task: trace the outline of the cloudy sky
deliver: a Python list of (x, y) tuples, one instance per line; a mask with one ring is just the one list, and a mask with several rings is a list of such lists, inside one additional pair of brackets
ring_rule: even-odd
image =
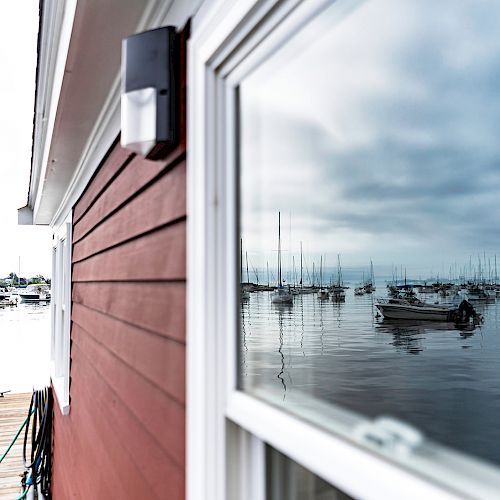
[(50, 275), (50, 259), (51, 237), (48, 229), (43, 227), (17, 226), (17, 208), (25, 206), (27, 198), (31, 156), (31, 142), (34, 104), (36, 60), (36, 49), (38, 26), (38, 0), (21, 0), (17, 1), (2, 2), (0, 21), (0, 63), (1, 67), (0, 80), (0, 149), (1, 153), (0, 170), (1, 204), (0, 229), (0, 278), (12, 271), (18, 272), (19, 256), (21, 260), (21, 275), (30, 276), (40, 273)]
[(478, 254), (491, 258), (498, 253), (500, 267), (500, 80), (500, 2), (481, 0), (418, 0), (401, 2), (396, 0), (368, 0), (341, 17), (338, 1), (242, 83), (241, 89), (242, 126), (242, 237), (255, 266), (276, 258), (278, 209), (282, 212), (283, 247), (298, 254), (300, 240), (310, 260), (318, 261), (321, 254), (333, 265), (339, 252), (345, 266), (366, 266), (372, 257), (375, 265), (389, 270), (392, 264), (403, 265), (416, 275), (448, 274), (450, 265), (463, 266), (472, 254), (475, 267)]

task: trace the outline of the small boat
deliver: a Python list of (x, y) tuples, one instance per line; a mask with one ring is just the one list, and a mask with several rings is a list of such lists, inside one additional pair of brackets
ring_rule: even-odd
[(364, 288), (363, 286), (359, 286), (354, 289), (354, 295), (359, 296), (364, 295), (365, 293)]
[(417, 320), (440, 321), (453, 321), (453, 314), (458, 308), (453, 305), (439, 305), (426, 303), (416, 299), (410, 300), (399, 298), (392, 298), (388, 299), (378, 299), (375, 305), (386, 319), (408, 319)]
[(280, 285), (271, 295), (271, 302), (274, 304), (293, 304), (293, 296), (291, 292), (286, 288)]
[(345, 291), (343, 287), (336, 286), (332, 286), (329, 290), (330, 295), (333, 302), (345, 302), (346, 298)]
[(49, 285), (43, 284), (38, 284), (34, 285), (29, 285), (25, 290), (19, 292), (19, 296), (22, 302), (31, 303), (50, 302), (51, 298), (50, 289)]
[(328, 290), (323, 287), (323, 256), (321, 256), (320, 265), (320, 288), (318, 292), (318, 299), (321, 300), (328, 300), (329, 298), (329, 294)]
[(337, 283), (329, 288), (330, 295), (333, 301), (338, 303), (345, 302), (346, 298), (345, 291), (343, 284), (343, 279), (341, 266), (340, 259), (340, 254), (338, 254), (337, 278)]
[(468, 300), (473, 301), (486, 301), (484, 302), (490, 301), (492, 302), (496, 300), (496, 294), (482, 288), (478, 287), (469, 287), (466, 292)]

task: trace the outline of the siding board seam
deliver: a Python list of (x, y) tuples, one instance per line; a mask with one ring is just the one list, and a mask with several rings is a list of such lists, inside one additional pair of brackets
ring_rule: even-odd
[[(169, 391), (165, 390), (166, 389), (145, 375), (135, 367), (130, 364), (112, 350), (108, 348), (105, 344), (101, 342), (83, 325), (79, 322), (73, 321), (76, 325), (90, 337), (94, 342), (100, 346), (116, 359), (122, 364), (138, 375), (143, 379), (158, 389), (174, 403), (176, 403), (180, 408), (185, 409), (185, 403), (181, 401)], [(140, 329), (147, 333), (151, 333), (142, 329)], [(185, 347), (185, 344), (181, 344), (184, 347)], [(176, 342), (176, 344), (180, 344), (179, 342)], [(74, 342), (78, 345), (77, 341)], [(81, 346), (79, 350), (82, 350)], [(164, 339), (166, 337), (161, 337)]]
[[(147, 189), (158, 182), (161, 178), (169, 173), (177, 166), (186, 160), (186, 151), (181, 151), (179, 155), (172, 159), (170, 163), (163, 168), (159, 173), (143, 185), (138, 188), (139, 189), (125, 199), (101, 219), (85, 233), (81, 235), (79, 239), (73, 242), (76, 243), (82, 240), (112, 216), (123, 208)], [(102, 192), (93, 200), (92, 205), (97, 201), (104, 191), (100, 191)], [(84, 218), (82, 215), (75, 223), (75, 225)], [(119, 173), (123, 172), (125, 167), (120, 167)], [(126, 163), (126, 167), (130, 163), (131, 159), (129, 158)], [(114, 175), (113, 180), (117, 177)], [(85, 213), (89, 212), (87, 209)]]
[[(131, 153), (124, 161), (120, 167), (95, 195), (92, 200), (86, 208), (74, 221), (74, 225), (81, 221), (102, 195), (109, 187), (114, 181), (136, 157), (136, 153)], [(108, 158), (115, 150), (117, 143), (111, 147), (106, 156), (101, 163), (100, 167), (96, 171), (94, 175), (87, 185), (87, 188), (91, 186), (95, 179), (98, 173), (100, 173), (102, 167), (106, 162)], [(77, 207), (79, 202), (85, 194), (85, 191), (73, 208)]]
[[(146, 332), (157, 336), (161, 338), (165, 338), (182, 346), (186, 346), (186, 341), (181, 341), (168, 335), (161, 334), (158, 332), (144, 327), (118, 317), (106, 312), (99, 310), (81, 302), (74, 300), (72, 301), (78, 305), (96, 313), (107, 316), (115, 320), (130, 326), (137, 328)], [(78, 324), (77, 322), (72, 319), (73, 323)]]
[[(176, 461), (175, 457), (160, 445), (155, 435), (151, 433), (147, 427), (142, 422), (132, 411), (120, 395), (95, 366), (91, 359), (88, 356), (83, 348), (75, 341), (75, 346), (85, 360), (86, 362), (97, 375), (102, 382), (107, 386), (109, 391), (120, 401), (121, 405), (138, 424), (140, 428), (144, 429), (145, 433), (149, 435), (158, 445), (158, 446), (169, 461), (184, 474), (185, 466)], [(182, 405), (181, 409), (186, 410)], [(134, 465), (137, 466), (135, 463), (134, 461)]]
[[(72, 264), (80, 263), (95, 256), (123, 245), (129, 243), (133, 241), (149, 235), (155, 232), (180, 223), (187, 221), (187, 215), (182, 215), (165, 223), (143, 232), (130, 237), (124, 240), (102, 249), (94, 253), (88, 255), (81, 259), (72, 261)], [(77, 242), (73, 242), (73, 249), (75, 244), (83, 241), (87, 235), (91, 233), (94, 228), (92, 230), (79, 240)], [(99, 226), (95, 226), (96, 229)]]
[(96, 279), (88, 280), (81, 279), (73, 282), (76, 283), (82, 283), (86, 284), (97, 283), (101, 284), (110, 283), (130, 283), (137, 284), (135, 283), (155, 284), (159, 284), (163, 283), (168, 284), (186, 284), (186, 278), (158, 279), (142, 279), (116, 279), (94, 280)]

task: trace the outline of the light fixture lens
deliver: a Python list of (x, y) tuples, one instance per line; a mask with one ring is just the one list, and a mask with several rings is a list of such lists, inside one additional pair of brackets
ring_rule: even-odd
[(145, 88), (128, 92), (121, 95), (121, 146), (128, 149), (145, 156), (149, 153), (156, 143), (156, 108), (157, 102), (156, 93), (156, 89), (152, 87)]

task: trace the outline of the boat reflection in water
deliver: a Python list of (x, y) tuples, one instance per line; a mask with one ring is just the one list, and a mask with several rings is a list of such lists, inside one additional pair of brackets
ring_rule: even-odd
[[(411, 320), (384, 319), (385, 318), (377, 324), (377, 330), (382, 333), (387, 333), (393, 336), (392, 344), (396, 349), (404, 351), (410, 354), (419, 354), (425, 349), (425, 336), (429, 335), (450, 334), (454, 335), (458, 332), (461, 338), (465, 339), (473, 335), (480, 326), (472, 322), (468, 324), (452, 324), (448, 322), (417, 321)], [(467, 348), (472, 346), (461, 346)]]
[[(370, 417), (389, 414), (413, 425), (437, 441), (495, 462), (500, 463), (500, 448), (496, 444), (496, 432), (500, 403), (500, 301), (474, 303), (474, 309), (485, 318), (483, 324), (408, 320), (389, 320), (377, 315), (375, 294), (355, 295), (354, 286), (346, 290), (345, 303), (318, 299), (315, 293), (293, 295), (293, 305), (273, 304), (270, 291), (251, 292), (249, 301), (241, 303), (241, 354), (243, 369), (240, 375), (240, 384), (245, 390), (268, 391), (277, 397), (277, 404), (287, 404), (290, 399), (304, 393)], [(443, 299), (437, 293), (426, 295), (425, 302), (433, 303)], [(386, 284), (376, 284), (379, 291), (383, 290)], [(462, 432), (473, 427), (474, 432)]]

